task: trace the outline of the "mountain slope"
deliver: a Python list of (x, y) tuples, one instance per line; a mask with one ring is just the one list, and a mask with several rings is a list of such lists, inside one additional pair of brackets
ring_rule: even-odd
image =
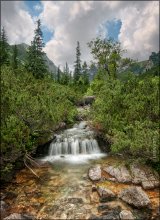
[[(17, 45), (18, 53), (18, 57), (19, 61), (23, 64), (25, 63), (25, 61), (27, 54), (27, 50), (29, 46), (30, 45), (24, 44), (26, 43), (22, 43)], [(48, 55), (44, 54), (44, 59), (48, 68), (50, 72), (55, 73), (56, 73), (58, 68), (56, 66), (47, 56)], [(9, 45), (10, 54), (11, 58), (13, 55), (13, 51), (14, 45)]]

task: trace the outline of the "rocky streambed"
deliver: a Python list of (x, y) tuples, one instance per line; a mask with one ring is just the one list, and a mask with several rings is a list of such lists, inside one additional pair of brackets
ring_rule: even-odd
[(89, 160), (83, 163), (69, 163), (63, 160), (52, 163), (42, 163), (40, 168), (34, 169), (40, 178), (38, 178), (31, 173), (28, 169), (24, 169), (18, 172), (15, 178), (8, 186), (1, 189), (1, 217), (6, 220), (9, 219), (93, 219), (97, 220), (104, 219), (159, 219), (159, 192), (158, 187), (159, 183), (158, 174), (149, 168), (135, 164), (125, 167), (125, 161), (119, 158), (106, 156), (100, 159)]

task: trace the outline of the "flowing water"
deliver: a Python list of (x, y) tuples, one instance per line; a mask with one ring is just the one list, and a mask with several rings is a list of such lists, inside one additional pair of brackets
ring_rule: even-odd
[(91, 159), (96, 159), (104, 156), (107, 154), (102, 153), (98, 144), (97, 140), (95, 139), (95, 135), (93, 131), (88, 127), (87, 122), (83, 121), (81, 123), (77, 124), (74, 125), (72, 129), (67, 129), (59, 134), (58, 134), (54, 140), (50, 145), (49, 150), (49, 155), (42, 160), (44, 161), (48, 161), (53, 162), (58, 160), (59, 161), (63, 162), (65, 161), (71, 163), (84, 163)]
[[(6, 216), (12, 213), (26, 213), (32, 215), (36, 219), (88, 219), (93, 215), (99, 216), (100, 214), (98, 210), (99, 202), (99, 197), (97, 192), (92, 190), (92, 183), (88, 177), (88, 170), (92, 165), (99, 164), (104, 165), (106, 164), (119, 162), (120, 159), (109, 157), (101, 151), (93, 131), (88, 126), (86, 121), (75, 125), (72, 129), (67, 129), (59, 133), (49, 147), (48, 157), (40, 158), (38, 160), (42, 165), (41, 167), (33, 170), (39, 175), (39, 179), (35, 176), (26, 168), (18, 172), (14, 180), (2, 192), (5, 196), (4, 200), (8, 206), (7, 213), (3, 214)], [(118, 194), (123, 188), (128, 187), (128, 185), (105, 181), (96, 184), (106, 184), (107, 188)], [(119, 205), (123, 209), (129, 209), (131, 208), (121, 201), (117, 200), (110, 203), (111, 207)], [(151, 191), (149, 196), (153, 199), (153, 204), (157, 205), (157, 193)]]

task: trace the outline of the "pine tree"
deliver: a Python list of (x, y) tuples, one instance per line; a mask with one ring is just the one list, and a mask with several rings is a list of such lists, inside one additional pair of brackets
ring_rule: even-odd
[(61, 81), (61, 74), (60, 67), (58, 65), (57, 74), (57, 82), (60, 83)]
[(74, 72), (74, 80), (77, 84), (78, 82), (78, 81), (81, 75), (81, 59), (80, 58), (81, 54), (80, 49), (80, 44), (78, 40), (76, 50), (76, 59), (74, 67), (75, 67)]
[(16, 70), (18, 67), (18, 51), (17, 46), (15, 43), (13, 50), (13, 59), (12, 63), (13, 61), (12, 65), (14, 70)]
[(32, 72), (35, 77), (38, 78), (43, 78), (45, 74), (46, 72), (47, 74), (47, 67), (44, 58), (44, 54), (46, 54), (42, 51), (44, 46), (43, 39), (43, 35), (41, 29), (41, 23), (39, 19), (37, 22), (37, 28), (35, 30), (35, 35), (33, 41), (31, 42), (31, 46), (30, 46), (28, 51), (27, 62), (26, 67), (28, 71)]
[(82, 66), (82, 71), (84, 84), (87, 85), (89, 84), (89, 78), (88, 69), (86, 61), (85, 61)]
[(9, 50), (8, 46), (7, 37), (4, 27), (3, 27), (1, 32), (0, 43), (0, 65), (6, 64), (7, 66), (9, 63), (9, 53), (8, 49)]

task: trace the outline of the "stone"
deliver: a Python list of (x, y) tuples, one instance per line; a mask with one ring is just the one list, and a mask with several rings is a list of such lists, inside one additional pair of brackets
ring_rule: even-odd
[(116, 178), (112, 177), (114, 178), (107, 178), (108, 181), (116, 182)]
[(151, 189), (155, 188), (159, 186), (159, 178), (158, 173), (157, 173), (149, 168), (143, 169), (134, 164), (131, 167), (132, 182), (135, 184), (141, 184), (144, 189)]
[(97, 192), (94, 192), (90, 194), (90, 202), (93, 203), (98, 203), (99, 201), (99, 197)]
[(124, 210), (120, 212), (120, 219), (127, 220), (131, 220), (135, 219), (131, 211), (127, 210)]
[(115, 198), (116, 197), (115, 193), (114, 193), (109, 189), (105, 188), (107, 187), (98, 186), (97, 191), (101, 198), (104, 198), (108, 199)]
[(129, 187), (125, 189), (124, 189), (120, 192), (119, 197), (120, 198), (127, 203), (134, 206), (134, 207), (141, 208), (145, 207), (149, 207), (150, 203), (150, 201), (148, 195), (143, 191), (141, 187), (140, 187), (133, 186)]
[(60, 217), (60, 219), (67, 219), (67, 215), (64, 213), (62, 213)]
[(97, 181), (101, 179), (101, 170), (100, 166), (96, 166), (94, 167), (89, 169), (89, 174), (88, 172), (89, 178), (93, 181)]
[(8, 207), (8, 206), (5, 201), (1, 200), (0, 203), (0, 210), (1, 212), (5, 211)]
[(125, 166), (123, 165), (119, 165), (121, 166), (112, 166), (104, 167), (103, 170), (108, 173), (112, 176), (115, 177), (118, 182), (127, 183), (127, 182), (131, 182), (132, 180), (131, 176), (129, 172)]
[(110, 219), (115, 220), (119, 220), (120, 219), (119, 215), (121, 211), (121, 210), (120, 206), (118, 206), (114, 208), (110, 209), (110, 207), (106, 206), (106, 210), (105, 211), (107, 212), (103, 212), (100, 217), (99, 219), (104, 220), (112, 220)]
[(4, 220), (10, 220), (14, 219), (19, 220), (23, 220), (24, 219), (21, 214), (17, 213), (14, 213), (4, 218)]
[(68, 203), (77, 204), (78, 203), (82, 204), (83, 203), (83, 199), (81, 198), (69, 198), (67, 199)]
[(97, 187), (94, 183), (92, 186), (92, 192), (96, 191), (97, 189)]

